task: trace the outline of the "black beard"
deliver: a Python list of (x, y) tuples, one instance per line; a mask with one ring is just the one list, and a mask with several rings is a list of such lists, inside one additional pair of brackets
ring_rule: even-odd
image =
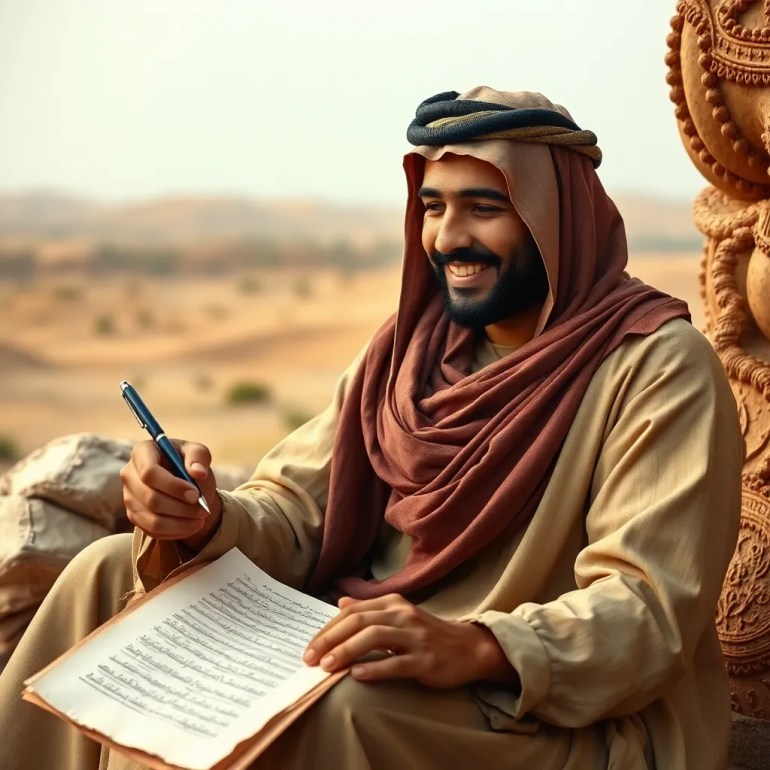
[(495, 254), (485, 249), (468, 248), (456, 250), (448, 255), (435, 251), (430, 260), (442, 295), (445, 311), (450, 320), (461, 326), (480, 329), (519, 314), (543, 303), (547, 295), (549, 287), (547, 273), (538, 249), (532, 240), (527, 247), (513, 251), (504, 269), (499, 275), (497, 281), (487, 296), (481, 299), (475, 299), (471, 296), (463, 296), (463, 290), (454, 289), (455, 297), (450, 292), (444, 267), (451, 262), (481, 263), (499, 270), (503, 261)]

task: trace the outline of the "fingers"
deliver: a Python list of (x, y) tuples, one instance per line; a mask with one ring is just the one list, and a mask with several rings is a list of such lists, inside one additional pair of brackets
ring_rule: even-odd
[(209, 480), (209, 476), (213, 478), (210, 468), (212, 460), (210, 450), (204, 445), (196, 443), (173, 440), (172, 442), (177, 448), (184, 459), (186, 468), (192, 477), (198, 482), (203, 482)]
[[(355, 661), (375, 651), (395, 651), (403, 654), (398, 657), (407, 658), (409, 652), (421, 646), (424, 641), (424, 634), (420, 626), (420, 611), (400, 596), (392, 595), (371, 600), (359, 601), (344, 598), (340, 602), (341, 612), (312, 639), (304, 655), (304, 661), (310, 665), (319, 663), (324, 670), (333, 671), (349, 666)], [(401, 660), (398, 665), (402, 665), (407, 661)]]
[[(152, 499), (149, 506), (140, 501), (124, 488), (124, 503), (129, 521), (147, 534), (156, 539), (178, 539), (185, 540), (200, 531), (205, 523), (205, 519), (197, 514), (198, 505), (185, 504), (182, 508), (180, 503), (173, 498), (167, 497), (159, 494)], [(164, 512), (156, 514), (156, 510)]]
[(307, 663), (314, 663), (320, 660), (323, 667), (329, 653), (339, 646), (347, 639), (359, 634), (374, 646), (359, 652), (362, 654), (378, 648), (377, 643), (381, 642), (379, 649), (387, 649), (393, 640), (372, 634), (373, 629), (377, 634), (384, 634), (384, 629), (393, 624), (393, 619), (390, 613), (385, 610), (365, 613), (359, 613), (332, 620), (309, 644), (304, 657)]
[(354, 665), (351, 670), (351, 676), (360, 681), (379, 681), (389, 679), (404, 679), (411, 678), (419, 680), (420, 667), (419, 660), (416, 655), (395, 653), (376, 661), (371, 660)]
[(494, 636), (487, 630), (468, 622), (441, 619), (417, 607), (397, 594), (359, 602), (348, 598), (339, 600), (340, 613), (313, 638), (305, 652), (304, 661), (310, 665), (318, 665), (330, 672), (352, 667), (352, 676), (362, 682), (394, 678), (410, 678), (430, 687), (445, 689), (479, 680), (514, 681), (513, 670)]
[[(411, 651), (414, 641), (410, 631), (387, 625), (370, 625), (340, 642), (321, 658), (320, 665), (323, 669), (331, 672), (348, 667), (358, 661), (364, 661), (375, 652), (382, 652), (391, 661), (390, 665), (378, 667), (378, 663), (369, 660), (359, 671), (368, 671), (373, 670), (384, 675), (389, 670), (405, 677), (410, 673), (408, 664), (413, 656)], [(400, 658), (396, 663), (395, 657)]]
[[(121, 471), (120, 476), (123, 483), (123, 497), (129, 521), (153, 537), (161, 539), (185, 539), (202, 530), (208, 513), (198, 504), (199, 491), (194, 485), (174, 475), (169, 469), (161, 451), (154, 441), (142, 441), (133, 448), (131, 459)], [(213, 512), (216, 504), (216, 520), (220, 516), (221, 504), (216, 491), (216, 482), (210, 468), (211, 456), (208, 448), (200, 444), (174, 441), (175, 446), (182, 456), (189, 473), (195, 480)], [(207, 529), (211, 529), (214, 523), (210, 522)]]
[[(338, 605), (342, 611), (324, 626), (310, 641), (304, 658), (309, 663), (309, 657), (313, 657), (315, 663), (329, 648), (328, 643), (324, 641), (328, 633), (333, 633), (335, 628), (352, 615), (367, 612), (375, 612), (392, 608), (402, 597), (396, 595), (390, 595), (369, 600), (356, 600), (350, 597), (343, 597), (339, 600)], [(311, 656), (307, 656), (307, 652), (312, 650)]]

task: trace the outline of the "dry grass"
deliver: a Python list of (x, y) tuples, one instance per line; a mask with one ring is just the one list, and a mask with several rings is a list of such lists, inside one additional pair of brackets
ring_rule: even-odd
[[(170, 434), (207, 443), (219, 463), (250, 465), (288, 431), (287, 413), (314, 413), (325, 406), (339, 374), (396, 306), (399, 282), (398, 267), (348, 277), (326, 270), (304, 276), (306, 285), (299, 291), (300, 274), (287, 271), (169, 281), (142, 279), (50, 279), (26, 286), (0, 284), (0, 436), (12, 439), (22, 455), (66, 432), (92, 431), (107, 436), (137, 440), (145, 437), (120, 399), (118, 383), (126, 378), (137, 386)], [(699, 326), (701, 319), (697, 277), (698, 256), (642, 255), (631, 260), (631, 272), (689, 301)], [(228, 406), (225, 393), (237, 380), (266, 384), (274, 395), (268, 404)]]

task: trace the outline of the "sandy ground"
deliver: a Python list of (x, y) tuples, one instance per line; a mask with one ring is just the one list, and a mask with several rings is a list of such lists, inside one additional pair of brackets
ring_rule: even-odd
[[(0, 283), (0, 439), (10, 439), (22, 456), (56, 436), (82, 431), (135, 441), (145, 437), (120, 397), (119, 382), (125, 378), (136, 385), (169, 434), (207, 443), (218, 463), (250, 466), (289, 430), (290, 416), (315, 414), (326, 404), (339, 374), (396, 306), (399, 284), (398, 267), (349, 276), (327, 271), (308, 274), (280, 271), (258, 274), (167, 280), (142, 278), (98, 279), (59, 277), (24, 286)], [(697, 327), (702, 325), (698, 280), (699, 255), (660, 255), (632, 257), (630, 272), (689, 301)], [(268, 385), (272, 397), (264, 404), (232, 406), (227, 403), (228, 388), (241, 380)]]

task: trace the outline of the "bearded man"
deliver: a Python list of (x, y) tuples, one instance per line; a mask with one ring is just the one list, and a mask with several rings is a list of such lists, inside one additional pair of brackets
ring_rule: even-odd
[(626, 275), (627, 248), (622, 220), (594, 171), (601, 157), (594, 137), (541, 95), (477, 90), (441, 94), (421, 104), (407, 135), (416, 147), (404, 158), (408, 185), (403, 283), (398, 309), (342, 377), (330, 406), (265, 457), (248, 483), (232, 493), (217, 492), (206, 446), (180, 441), (180, 449), (212, 510), (210, 517), (195, 503), (199, 492), (167, 471), (153, 442), (139, 443), (123, 473), (125, 507), (136, 528), (131, 559), (125, 538), (105, 538), (79, 555), (52, 590), (4, 674), (2, 768), (124, 768), (125, 761), (100, 749), (42, 712), (17, 700), (21, 682), (120, 608), (127, 592), (152, 590), (162, 579), (237, 547), (275, 578), (323, 597), (338, 596), (342, 612), (312, 639), (304, 660), (332, 671), (353, 664), (352, 672), (280, 737), (255, 768), (418, 769), (483, 767), (548, 770), (605, 768), (717, 770), (725, 766), (730, 720), (728, 686), (712, 616), (737, 535), (743, 448), (733, 398), (718, 359), (705, 339), (690, 326), (685, 305)]

